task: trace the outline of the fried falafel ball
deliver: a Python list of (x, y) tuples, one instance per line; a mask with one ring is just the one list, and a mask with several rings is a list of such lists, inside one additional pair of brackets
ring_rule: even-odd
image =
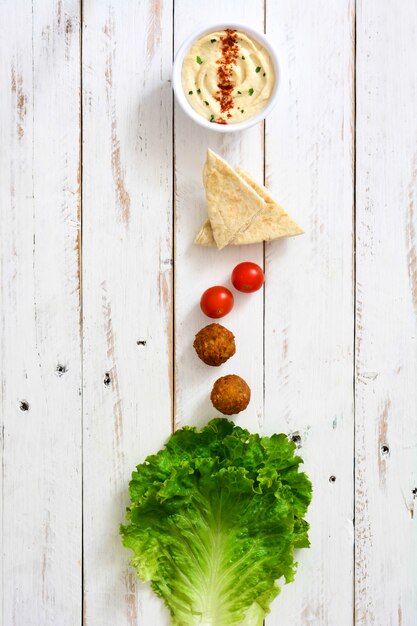
[(208, 365), (214, 366), (218, 366), (226, 362), (229, 358), (235, 354), (236, 349), (234, 337), (233, 333), (218, 323), (213, 323), (206, 326), (199, 331), (195, 337), (194, 343), (194, 347), (199, 358)]
[(244, 410), (250, 402), (251, 392), (250, 388), (242, 378), (236, 375), (228, 375), (218, 379), (214, 384), (210, 397), (214, 407), (222, 413), (226, 415), (231, 415), (236, 414)]

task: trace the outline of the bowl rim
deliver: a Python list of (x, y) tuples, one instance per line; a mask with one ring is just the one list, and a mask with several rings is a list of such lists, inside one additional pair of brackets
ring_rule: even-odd
[[(277, 52), (275, 47), (265, 34), (244, 23), (230, 21), (210, 24), (199, 28), (192, 32), (181, 44), (176, 53), (173, 65), (172, 76), (172, 85), (176, 99), (182, 110), (194, 121), (199, 125), (209, 130), (221, 133), (236, 132), (244, 130), (253, 126), (264, 120), (274, 107), (276, 103), (280, 84), (282, 79), (282, 66)], [(267, 104), (258, 114), (244, 121), (226, 125), (214, 124), (205, 119), (191, 107), (186, 98), (182, 85), (181, 75), (184, 58), (190, 47), (196, 40), (209, 33), (218, 30), (225, 30), (227, 27), (244, 33), (260, 43), (267, 49), (273, 63), (275, 72), (275, 83), (271, 95)]]

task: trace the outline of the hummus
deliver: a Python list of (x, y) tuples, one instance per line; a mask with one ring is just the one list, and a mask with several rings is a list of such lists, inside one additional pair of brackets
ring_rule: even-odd
[(199, 114), (214, 123), (225, 124), (236, 124), (256, 115), (267, 105), (275, 83), (274, 65), (267, 50), (256, 41), (245, 34), (231, 29), (205, 35), (194, 43), (185, 57), (182, 68), (182, 86), (190, 106)]

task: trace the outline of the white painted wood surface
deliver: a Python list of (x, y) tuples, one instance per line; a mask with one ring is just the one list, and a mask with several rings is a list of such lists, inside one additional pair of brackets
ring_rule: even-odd
[(172, 91), (169, 83), (172, 61), (172, 10), (158, 1), (145, 3), (85, 0), (83, 10), (83, 295), (84, 341), (83, 346), (84, 470), (84, 620), (86, 625), (117, 626), (144, 624), (162, 624), (165, 611), (148, 589), (137, 589), (135, 574), (129, 563), (119, 537), (119, 524), (124, 520), (128, 497), (126, 487), (133, 469), (148, 453), (157, 451), (171, 432), (173, 403), (172, 388)]
[(2, 514), (2, 623), (6, 626), (72, 626), (80, 622), (82, 600), (81, 357), (79, 248), (80, 188), (80, 70), (80, 7), (77, 1), (40, 0), (32, 2), (0, 3), (1, 45), (1, 162), (0, 166), (2, 287), (2, 477), (3, 491)]
[(352, 175), (353, 119), (354, 5), (352, 0), (311, 2), (307, 0), (291, 3), (270, 1), (267, 6), (267, 32), (281, 51), (285, 70), (280, 103), (266, 122), (266, 181), (278, 199), (305, 229), (305, 235), (286, 241), (274, 242), (266, 246), (265, 331), (265, 413), (264, 428), (267, 433), (290, 432), (301, 437), (300, 450), (313, 483), (314, 497), (309, 513), (312, 549), (300, 553), (300, 566), (295, 582), (284, 588), (267, 621), (268, 625), (310, 625), (351, 626), (353, 611), (353, 306), (353, 184)]
[[(83, 0), (0, 0), (2, 357), (2, 626), (168, 626), (168, 613), (149, 589), (137, 584), (117, 532), (127, 503), (127, 483), (133, 467), (160, 446), (175, 426), (203, 423), (216, 414), (208, 400), (212, 384), (219, 375), (237, 372), (251, 384), (251, 406), (235, 420), (253, 430), (299, 434), (306, 468), (313, 478), (315, 493), (310, 513), (312, 548), (299, 554), (299, 574), (275, 602), (266, 626), (415, 626), (417, 612), (416, 525), (415, 505), (417, 440), (416, 330), (417, 60), (415, 53), (417, 10), (413, 0), (396, 5), (382, 0), (296, 0), (211, 1), (209, 9), (196, 1)], [(192, 30), (209, 21), (242, 21), (267, 32), (279, 49), (284, 69), (279, 104), (265, 125), (222, 137), (193, 125), (173, 104), (170, 77), (173, 51)], [(299, 239), (220, 251), (199, 249), (191, 243), (205, 215), (201, 172), (207, 146), (266, 181), (277, 198), (306, 229)], [(237, 297), (234, 311), (223, 321), (236, 335), (238, 354), (213, 372), (198, 361), (192, 349), (193, 334), (208, 321), (197, 308), (201, 292), (213, 283), (228, 284), (233, 265), (243, 260), (265, 263), (267, 278), (265, 293)], [(22, 399), (29, 403), (29, 412), (19, 409)]]
[(386, 624), (400, 626), (417, 624), (417, 489), (417, 238), (417, 56), (414, 51), (417, 34), (417, 4), (411, 0), (400, 3), (393, 12), (389, 2), (362, 1), (358, 3), (357, 26), (357, 152), (356, 221), (357, 243), (356, 352), (356, 623), (362, 626)]

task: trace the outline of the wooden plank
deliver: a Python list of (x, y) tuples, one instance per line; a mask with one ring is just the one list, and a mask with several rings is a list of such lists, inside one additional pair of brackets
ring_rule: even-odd
[(284, 588), (266, 622), (268, 626), (276, 624), (346, 626), (352, 624), (353, 614), (353, 328), (352, 216), (353, 196), (352, 156), (354, 23), (354, 1), (333, 2), (329, 0), (289, 2), (270, 0), (266, 7), (266, 30), (280, 52), (284, 68), (279, 104), (266, 123), (266, 179), (275, 196), (306, 230), (304, 235), (292, 240), (274, 242), (266, 246), (265, 327), (265, 433), (286, 431), (302, 438), (300, 452), (313, 482), (314, 498), (309, 512), (311, 549), (298, 553), (299, 567), (295, 582)]
[(84, 532), (85, 564), (84, 623), (90, 626), (126, 626), (168, 623), (161, 603), (146, 590), (137, 588), (135, 571), (129, 565), (129, 554), (121, 545), (119, 530), (128, 501), (127, 486), (132, 470), (148, 454), (158, 449), (171, 431), (172, 415), (172, 190), (172, 94), (170, 80), (172, 57), (172, 5), (157, 0), (148, 3), (86, 0), (84, 5), (83, 72), (84, 107), (83, 200), (84, 383)]
[[(234, 419), (238, 423), (255, 431), (262, 424), (263, 406), (263, 303), (262, 292), (246, 295), (235, 292), (235, 305), (231, 314), (218, 321), (235, 333), (237, 349), (236, 356), (220, 367), (209, 367), (198, 359), (192, 346), (195, 334), (204, 326), (212, 321), (200, 312), (199, 301), (204, 290), (212, 285), (223, 284), (230, 288), (230, 274), (237, 263), (247, 260), (263, 265), (263, 246), (259, 244), (243, 247), (229, 247), (221, 251), (195, 246), (193, 241), (202, 224), (208, 218), (202, 181), (202, 170), (208, 148), (212, 149), (233, 165), (241, 165), (261, 182), (263, 178), (263, 126), (259, 125), (244, 132), (222, 135), (201, 128), (188, 118), (177, 106), (175, 110), (175, 355), (176, 387), (175, 417), (177, 427), (186, 424), (203, 425), (211, 418), (219, 414), (210, 403), (210, 394), (213, 383), (218, 377), (228, 374), (237, 374), (243, 377), (251, 387), (252, 396), (249, 408)], [(220, 0), (210, 2), (210, 23), (246, 23), (263, 31), (263, 4), (261, 0), (245, 3), (235, 0), (225, 3)], [(202, 17), (200, 6), (192, 0), (182, 0), (175, 3), (175, 49), (179, 48), (185, 38), (195, 31)]]
[(80, 8), (77, 0), (38, 0), (33, 2), (3, 2), (0, 7), (1, 83), (1, 132), (2, 142), (0, 171), (3, 334), (1, 345), (2, 360), (3, 468), (3, 625), (73, 626), (81, 620), (81, 396), (79, 237), (80, 67)]
[(411, 0), (398, 4), (393, 12), (390, 2), (358, 1), (357, 80), (357, 192), (356, 393), (356, 624), (366, 626), (386, 624), (408, 626), (415, 623), (417, 602), (417, 534), (416, 530), (417, 446), (417, 362), (416, 341), (417, 319), (417, 258), (416, 245), (417, 213), (417, 57), (415, 50), (417, 31), (417, 4)]

